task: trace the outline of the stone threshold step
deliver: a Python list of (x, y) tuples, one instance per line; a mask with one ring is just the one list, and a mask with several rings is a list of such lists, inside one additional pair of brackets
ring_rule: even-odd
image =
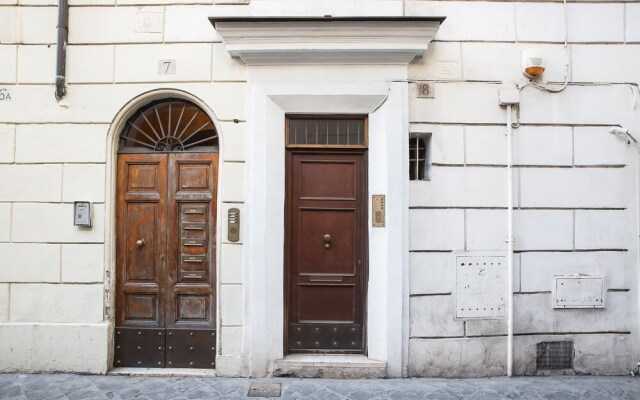
[(381, 378), (386, 376), (386, 362), (374, 360), (370, 359), (363, 355), (317, 355), (298, 354), (294, 355), (289, 355), (282, 359), (276, 360), (273, 364), (273, 376), (289, 376), (307, 378)]
[(213, 369), (171, 368), (145, 368), (123, 367), (119, 367), (111, 370), (106, 375), (137, 376), (162, 377), (215, 377), (217, 372)]

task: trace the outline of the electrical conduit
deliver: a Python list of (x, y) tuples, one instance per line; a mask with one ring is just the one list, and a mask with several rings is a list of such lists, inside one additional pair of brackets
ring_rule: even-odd
[(508, 325), (507, 346), (507, 374), (510, 378), (513, 373), (513, 299), (513, 203), (513, 180), (512, 157), (512, 105), (507, 105), (506, 137), (507, 155), (507, 258), (507, 321)]

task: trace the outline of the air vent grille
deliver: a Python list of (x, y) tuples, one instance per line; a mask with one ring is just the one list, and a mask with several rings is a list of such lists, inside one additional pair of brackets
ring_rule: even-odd
[(574, 350), (574, 341), (558, 341), (556, 342), (542, 342), (537, 344), (537, 369), (569, 369), (573, 368)]

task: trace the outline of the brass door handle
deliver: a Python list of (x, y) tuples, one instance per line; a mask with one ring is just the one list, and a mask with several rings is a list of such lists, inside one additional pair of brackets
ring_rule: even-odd
[(328, 249), (331, 247), (332, 238), (331, 235), (327, 234), (325, 234), (323, 238), (324, 240), (324, 246), (327, 250)]
[(141, 247), (145, 244), (145, 240), (144, 239), (140, 239), (136, 241), (136, 245), (139, 247)]

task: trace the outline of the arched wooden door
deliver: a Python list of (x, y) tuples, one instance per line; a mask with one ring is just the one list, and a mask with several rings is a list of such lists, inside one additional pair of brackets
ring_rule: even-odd
[(217, 136), (213, 124), (207, 115), (193, 103), (176, 99), (168, 99), (153, 103), (139, 110), (128, 122), (121, 135), (117, 172), (116, 317), (114, 367), (129, 367), (214, 368), (215, 364), (216, 331), (215, 326), (216, 195), (218, 168)]

